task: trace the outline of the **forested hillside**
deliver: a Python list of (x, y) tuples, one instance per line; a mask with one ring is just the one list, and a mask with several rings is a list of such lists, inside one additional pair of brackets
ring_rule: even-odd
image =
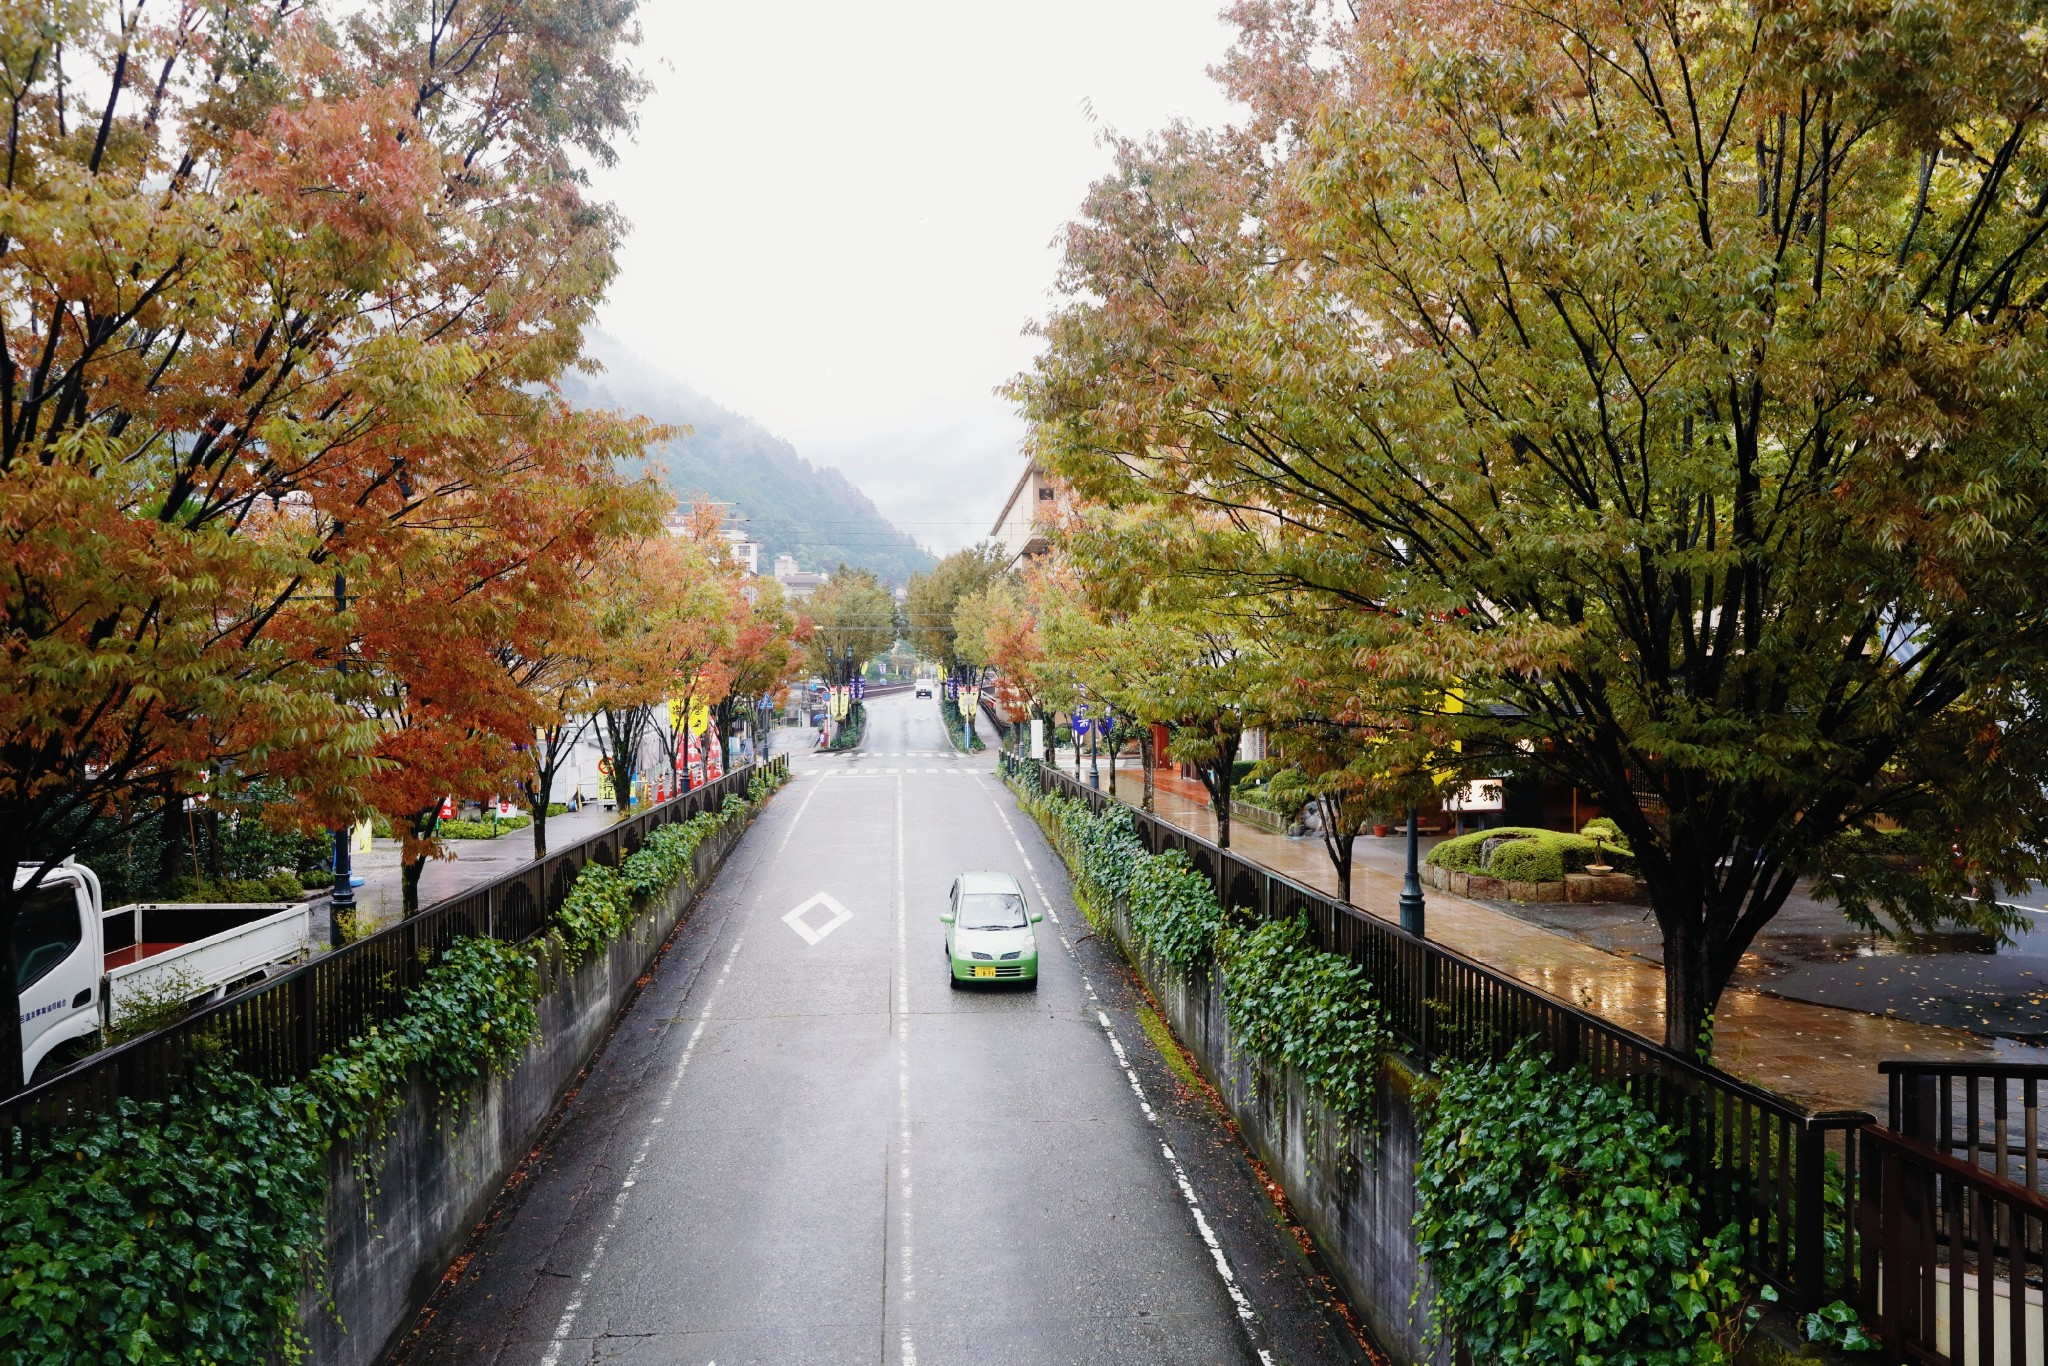
[(881, 514), (872, 501), (837, 470), (813, 465), (784, 440), (754, 422), (669, 379), (641, 361), (612, 338), (598, 336), (592, 348), (607, 368), (596, 376), (569, 376), (563, 388), (578, 406), (618, 408), (691, 429), (690, 435), (658, 449), (654, 457), (679, 497), (703, 496), (733, 504), (762, 548), (761, 568), (767, 572), (777, 554), (792, 554), (803, 569), (829, 571), (840, 563), (868, 568), (890, 584), (903, 585), (912, 573), (930, 569), (934, 560)]

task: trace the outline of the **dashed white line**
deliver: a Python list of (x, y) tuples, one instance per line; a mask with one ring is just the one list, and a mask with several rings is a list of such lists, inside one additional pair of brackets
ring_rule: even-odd
[[(896, 888), (896, 1036), (898, 1060), (899, 1150), (899, 1177), (901, 1196), (901, 1229), (899, 1253), (902, 1308), (907, 1311), (916, 1293), (913, 1251), (910, 1073), (908, 1053), (909, 999), (909, 967), (907, 947), (907, 890), (903, 783), (896, 785), (895, 822)], [(903, 1366), (917, 1366), (915, 1344), (906, 1311), (899, 1330), (899, 1350)]]
[(678, 1059), (655, 1115), (650, 1119), (637, 1152), (611, 1204), (607, 1219), (578, 1276), (575, 1290), (558, 1322), (540, 1366), (558, 1366), (585, 1301), (586, 1293), (605, 1256), (635, 1185), (647, 1162), (656, 1133), (672, 1107), (685, 1072), (704, 1033), (714, 1005), (744, 941), (744, 934), (735, 940), (705, 1000), (703, 1010)]

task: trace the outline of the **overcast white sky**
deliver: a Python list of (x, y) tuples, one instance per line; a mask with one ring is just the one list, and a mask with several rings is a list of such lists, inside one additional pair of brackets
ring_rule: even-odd
[(857, 5), (801, 0), (770, 4), (649, 0), (640, 61), (656, 85), (637, 139), (596, 182), (635, 225), (601, 322), (654, 366), (790, 439), (809, 459), (838, 466), (918, 541), (942, 552), (980, 539), (1020, 470), (1021, 423), (992, 389), (1028, 363), (1035, 343), (1020, 328), (1046, 310), (1055, 261), (1049, 242), (1108, 164), (1093, 122), (1138, 134), (1180, 115), (1211, 123), (1229, 112), (1206, 72), (1230, 41), (1216, 0), (1043, 0), (1018, 6), (903, 0)]

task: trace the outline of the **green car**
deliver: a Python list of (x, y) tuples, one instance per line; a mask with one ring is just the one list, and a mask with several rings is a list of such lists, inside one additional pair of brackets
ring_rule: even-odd
[(974, 981), (1019, 982), (1035, 989), (1038, 976), (1038, 953), (1033, 925), (1043, 919), (1042, 913), (1030, 910), (1017, 879), (1003, 872), (969, 872), (960, 874), (952, 886), (947, 909), (939, 917), (946, 926), (946, 948), (950, 985), (956, 989)]

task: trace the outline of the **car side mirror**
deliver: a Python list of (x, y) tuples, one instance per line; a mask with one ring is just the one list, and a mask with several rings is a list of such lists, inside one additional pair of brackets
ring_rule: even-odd
[(1029, 919), (1034, 923), (1038, 923), (1043, 921), (1044, 917), (1043, 913), (1039, 912), (1032, 912)]
[(955, 922), (955, 917), (954, 913), (950, 911), (940, 913), (939, 918), (942, 923), (951, 924)]

